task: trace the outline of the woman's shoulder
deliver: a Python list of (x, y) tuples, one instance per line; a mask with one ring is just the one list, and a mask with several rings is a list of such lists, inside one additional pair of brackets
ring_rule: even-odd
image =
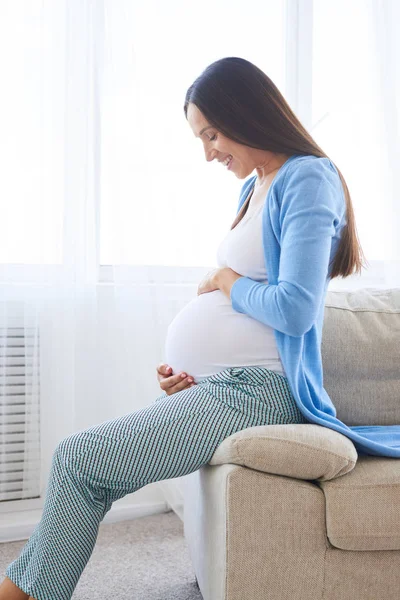
[[(336, 188), (339, 192), (343, 189), (339, 174), (333, 162), (327, 157), (320, 157), (313, 155), (302, 155), (296, 154), (291, 156), (282, 166), (274, 178), (271, 185), (271, 194), (277, 194), (278, 198), (284, 193), (288, 187), (297, 186), (301, 182), (303, 183), (307, 180), (316, 182), (323, 180)], [(258, 175), (253, 175), (246, 180), (242, 186), (239, 197), (238, 210), (239, 210)]]
[(296, 176), (303, 177), (308, 174), (322, 174), (330, 177), (332, 173), (335, 177), (339, 177), (339, 174), (335, 165), (329, 157), (320, 157), (310, 154), (308, 155), (293, 155), (287, 162), (287, 168), (284, 174), (286, 179), (289, 176)]
[(276, 189), (276, 198), (279, 205), (282, 209), (287, 209), (294, 201), (297, 209), (302, 210), (302, 208), (309, 209), (310, 206), (315, 206), (316, 198), (321, 198), (324, 204), (330, 204), (333, 209), (338, 212), (342, 212), (346, 205), (343, 186), (340, 176), (336, 167), (329, 157), (318, 157), (314, 155), (296, 156), (298, 157), (291, 161), (279, 182)]

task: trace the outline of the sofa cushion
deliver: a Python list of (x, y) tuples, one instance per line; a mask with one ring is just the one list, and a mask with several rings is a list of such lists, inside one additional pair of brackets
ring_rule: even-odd
[(327, 533), (330, 543), (337, 548), (345, 550), (400, 550), (400, 460), (396, 458), (369, 456), (359, 456), (356, 466), (351, 472), (332, 481), (318, 482), (324, 493), (326, 500), (326, 513)]
[(352, 291), (337, 291), (328, 289), (325, 303), (321, 350), (323, 366), (323, 384), (337, 411), (337, 418), (349, 426), (366, 425), (396, 425), (400, 423), (400, 404), (399, 400), (400, 378), (400, 288), (386, 289), (365, 288)]
[(351, 440), (345, 436), (331, 429), (315, 424), (281, 424), (250, 427), (240, 431), (224, 439), (208, 463), (212, 465), (231, 463), (248, 467), (260, 471), (306, 480), (329, 480), (347, 473), (353, 469), (357, 460), (357, 452)]

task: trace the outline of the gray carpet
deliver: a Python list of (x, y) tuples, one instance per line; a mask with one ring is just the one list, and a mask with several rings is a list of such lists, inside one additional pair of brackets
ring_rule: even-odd
[[(197, 585), (186, 542), (183, 533), (183, 523), (175, 513), (171, 511), (128, 521), (113, 523), (101, 523), (96, 544), (89, 560), (74, 591), (73, 600), (108, 600), (112, 598), (119, 600), (202, 600), (202, 596)], [(4, 579), (6, 566), (16, 558), (26, 541), (0, 543), (0, 581)]]

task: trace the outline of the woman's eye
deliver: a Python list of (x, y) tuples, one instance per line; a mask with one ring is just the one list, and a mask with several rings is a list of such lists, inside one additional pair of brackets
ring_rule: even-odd
[(209, 138), (210, 141), (214, 141), (216, 138), (216, 134), (213, 135), (213, 136)]

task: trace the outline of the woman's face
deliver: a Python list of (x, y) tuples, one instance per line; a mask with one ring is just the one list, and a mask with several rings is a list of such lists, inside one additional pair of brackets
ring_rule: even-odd
[(216, 159), (221, 162), (230, 154), (233, 158), (230, 165), (230, 169), (235, 173), (237, 177), (242, 178), (253, 171), (255, 166), (251, 164), (248, 147), (233, 141), (225, 136), (214, 127), (210, 125), (196, 105), (189, 103), (187, 113), (187, 119), (192, 130), (195, 136), (199, 138), (203, 143), (206, 158), (207, 162)]
[(206, 158), (207, 162), (216, 159), (221, 162), (230, 154), (233, 158), (229, 166), (229, 170), (234, 172), (239, 179), (244, 179), (256, 169), (259, 177), (260, 182), (271, 171), (277, 167), (277, 155), (271, 152), (263, 150), (259, 150), (236, 142), (225, 136), (214, 127), (209, 124), (204, 116), (197, 106), (189, 102), (187, 112), (187, 120), (195, 136), (201, 139), (203, 143)]

